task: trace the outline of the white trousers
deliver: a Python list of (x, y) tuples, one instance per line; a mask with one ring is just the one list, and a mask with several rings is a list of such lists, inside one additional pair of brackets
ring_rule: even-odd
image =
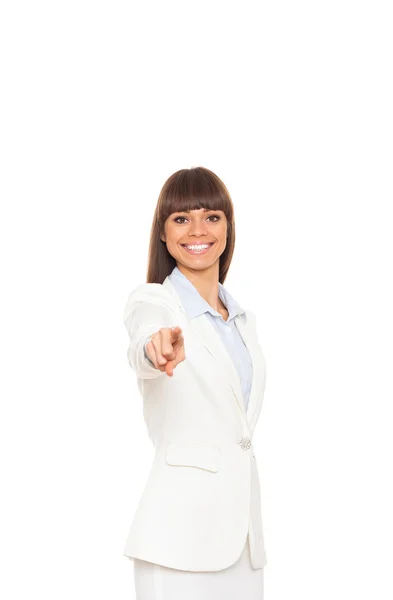
[(136, 600), (252, 600), (264, 600), (264, 590), (263, 569), (253, 569), (250, 559), (248, 536), (243, 551), (238, 561), (224, 570), (209, 572), (198, 572), (184, 571), (171, 568), (134, 558), (134, 583), (136, 595)]

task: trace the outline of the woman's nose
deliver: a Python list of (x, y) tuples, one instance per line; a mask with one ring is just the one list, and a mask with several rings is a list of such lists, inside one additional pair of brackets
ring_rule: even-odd
[(202, 222), (197, 221), (197, 222), (190, 223), (190, 225), (188, 231), (189, 234), (197, 235), (206, 234), (207, 230), (206, 224)]

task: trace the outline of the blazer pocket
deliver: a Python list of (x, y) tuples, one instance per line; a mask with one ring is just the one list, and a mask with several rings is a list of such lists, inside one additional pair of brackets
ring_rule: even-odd
[(189, 466), (213, 472), (217, 472), (219, 470), (221, 458), (221, 450), (217, 445), (207, 442), (192, 441), (188, 442), (184, 441), (174, 441), (167, 444), (165, 452), (165, 460), (168, 465), (179, 466)]

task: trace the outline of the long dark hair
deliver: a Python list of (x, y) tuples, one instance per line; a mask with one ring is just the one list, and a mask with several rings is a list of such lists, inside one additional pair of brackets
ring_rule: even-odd
[(235, 239), (235, 227), (233, 203), (227, 188), (218, 176), (207, 168), (201, 167), (194, 167), (187, 169), (181, 169), (170, 176), (164, 184), (159, 195), (152, 223), (149, 247), (147, 277), (147, 283), (162, 283), (176, 265), (176, 261), (168, 251), (165, 242), (159, 237), (164, 231), (165, 220), (173, 213), (202, 208), (213, 210), (221, 210), (225, 213), (227, 220), (227, 245), (219, 260), (219, 281), (223, 284), (227, 275), (234, 251)]

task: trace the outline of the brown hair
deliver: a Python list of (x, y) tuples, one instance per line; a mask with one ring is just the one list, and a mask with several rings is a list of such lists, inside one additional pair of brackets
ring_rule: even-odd
[(164, 279), (168, 276), (176, 265), (176, 261), (168, 251), (165, 242), (161, 240), (160, 234), (164, 232), (164, 225), (167, 219), (172, 213), (202, 208), (206, 208), (210, 210), (221, 210), (225, 213), (227, 220), (227, 245), (219, 260), (219, 281), (223, 284), (227, 275), (234, 251), (235, 239), (235, 229), (233, 203), (227, 188), (218, 176), (208, 169), (203, 167), (195, 167), (187, 169), (181, 169), (170, 176), (164, 184), (159, 195), (151, 228), (148, 258), (147, 283), (163, 283)]

